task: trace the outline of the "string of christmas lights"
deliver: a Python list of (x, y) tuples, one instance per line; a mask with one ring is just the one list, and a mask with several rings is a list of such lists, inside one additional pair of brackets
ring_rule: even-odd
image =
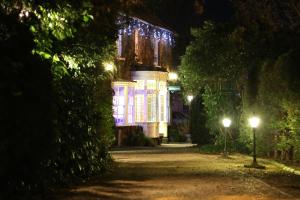
[[(133, 32), (137, 29), (140, 36), (148, 38), (153, 37), (156, 39), (161, 40), (168, 42), (172, 45), (174, 44), (174, 35), (172, 32), (154, 25), (148, 23), (144, 21), (140, 20), (136, 18), (132, 18), (129, 22), (129, 24), (128, 26), (124, 28), (119, 30), (119, 34), (123, 35), (124, 34), (131, 35), (135, 33)], [(118, 24), (123, 24), (124, 22), (123, 20), (119, 19)]]

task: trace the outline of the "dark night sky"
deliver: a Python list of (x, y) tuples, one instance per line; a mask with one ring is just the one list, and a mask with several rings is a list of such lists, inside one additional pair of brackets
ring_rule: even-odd
[(179, 65), (179, 57), (184, 54), (186, 46), (188, 45), (191, 39), (190, 32), (191, 27), (199, 27), (204, 21), (209, 20), (216, 22), (221, 22), (229, 20), (233, 13), (233, 8), (230, 0), (168, 0), (164, 0), (158, 12), (158, 15), (165, 23), (171, 27), (178, 33), (178, 37), (176, 39), (176, 46), (174, 52), (174, 57), (175, 65)]

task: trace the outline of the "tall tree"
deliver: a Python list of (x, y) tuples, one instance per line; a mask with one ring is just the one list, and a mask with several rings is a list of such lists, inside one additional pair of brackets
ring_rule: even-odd
[[(206, 86), (211, 91), (204, 102), (207, 114), (215, 117), (223, 115), (219, 105), (225, 104), (220, 99), (224, 99), (232, 105), (238, 106), (236, 112), (240, 135), (240, 141), (244, 142), (245, 146), (251, 144), (250, 135), (250, 130), (247, 123), (247, 118), (255, 113), (260, 115), (266, 123), (258, 136), (260, 152), (268, 153), (279, 148), (281, 155), (287, 155), (286, 151), (296, 153), (296, 145), (299, 132), (297, 125), (297, 106), (299, 99), (289, 87), (291, 86), (289, 79), (293, 80), (293, 89), (297, 88), (298, 82), (292, 77), (299, 72), (294, 64), (299, 50), (298, 44), (299, 40), (299, 19), (293, 1), (288, 2), (276, 1), (238, 1), (234, 1), (236, 12), (235, 18), (227, 25), (210, 25), (206, 23), (203, 27), (197, 30), (195, 40), (189, 45), (183, 58), (180, 71), (183, 85), (186, 90), (195, 92)], [(229, 88), (233, 89), (237, 101), (229, 101), (225, 98), (218, 98), (224, 95)], [(211, 130), (216, 124), (208, 124)], [(212, 104), (216, 98), (218, 103)], [(288, 91), (282, 93), (277, 90)]]
[[(1, 127), (1, 147), (0, 152), (3, 165), (0, 167), (1, 182), (5, 187), (1, 195), (8, 194), (20, 194), (20, 198), (24, 198), (24, 192), (29, 194), (40, 189), (42, 185), (79, 180), (101, 172), (109, 166), (110, 157), (108, 153), (108, 149), (113, 140), (112, 91), (110, 83), (110, 74), (104, 71), (103, 62), (114, 60), (115, 50), (115, 42), (117, 35), (117, 27), (116, 22), (121, 2), (117, 1), (92, 1), (88, 0), (76, 1), (44, 1), (16, 0), (0, 2), (1, 14), (1, 30), (0, 35), (1, 47), (8, 49), (7, 53), (2, 54), (1, 77), (1, 107), (1, 124), (7, 124)], [(20, 49), (19, 44), (24, 44)]]

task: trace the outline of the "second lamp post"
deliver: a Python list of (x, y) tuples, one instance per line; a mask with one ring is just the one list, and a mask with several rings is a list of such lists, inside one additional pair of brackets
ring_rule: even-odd
[(245, 167), (250, 168), (265, 169), (265, 167), (261, 165), (258, 164), (256, 158), (256, 129), (259, 125), (260, 123), (260, 119), (257, 117), (252, 117), (249, 119), (249, 123), (252, 129), (253, 133), (253, 160), (251, 165), (245, 165)]
[(228, 156), (227, 147), (227, 130), (230, 126), (231, 124), (231, 120), (228, 118), (224, 118), (222, 121), (224, 128), (225, 128), (224, 141), (225, 145), (224, 143), (224, 156), (226, 157)]

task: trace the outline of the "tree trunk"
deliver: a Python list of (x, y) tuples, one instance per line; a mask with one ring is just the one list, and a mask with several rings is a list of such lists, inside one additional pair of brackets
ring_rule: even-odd
[(278, 157), (278, 150), (276, 149), (274, 149), (274, 159), (277, 159)]
[(292, 162), (294, 162), (294, 146), (291, 146), (289, 150), (289, 160)]

